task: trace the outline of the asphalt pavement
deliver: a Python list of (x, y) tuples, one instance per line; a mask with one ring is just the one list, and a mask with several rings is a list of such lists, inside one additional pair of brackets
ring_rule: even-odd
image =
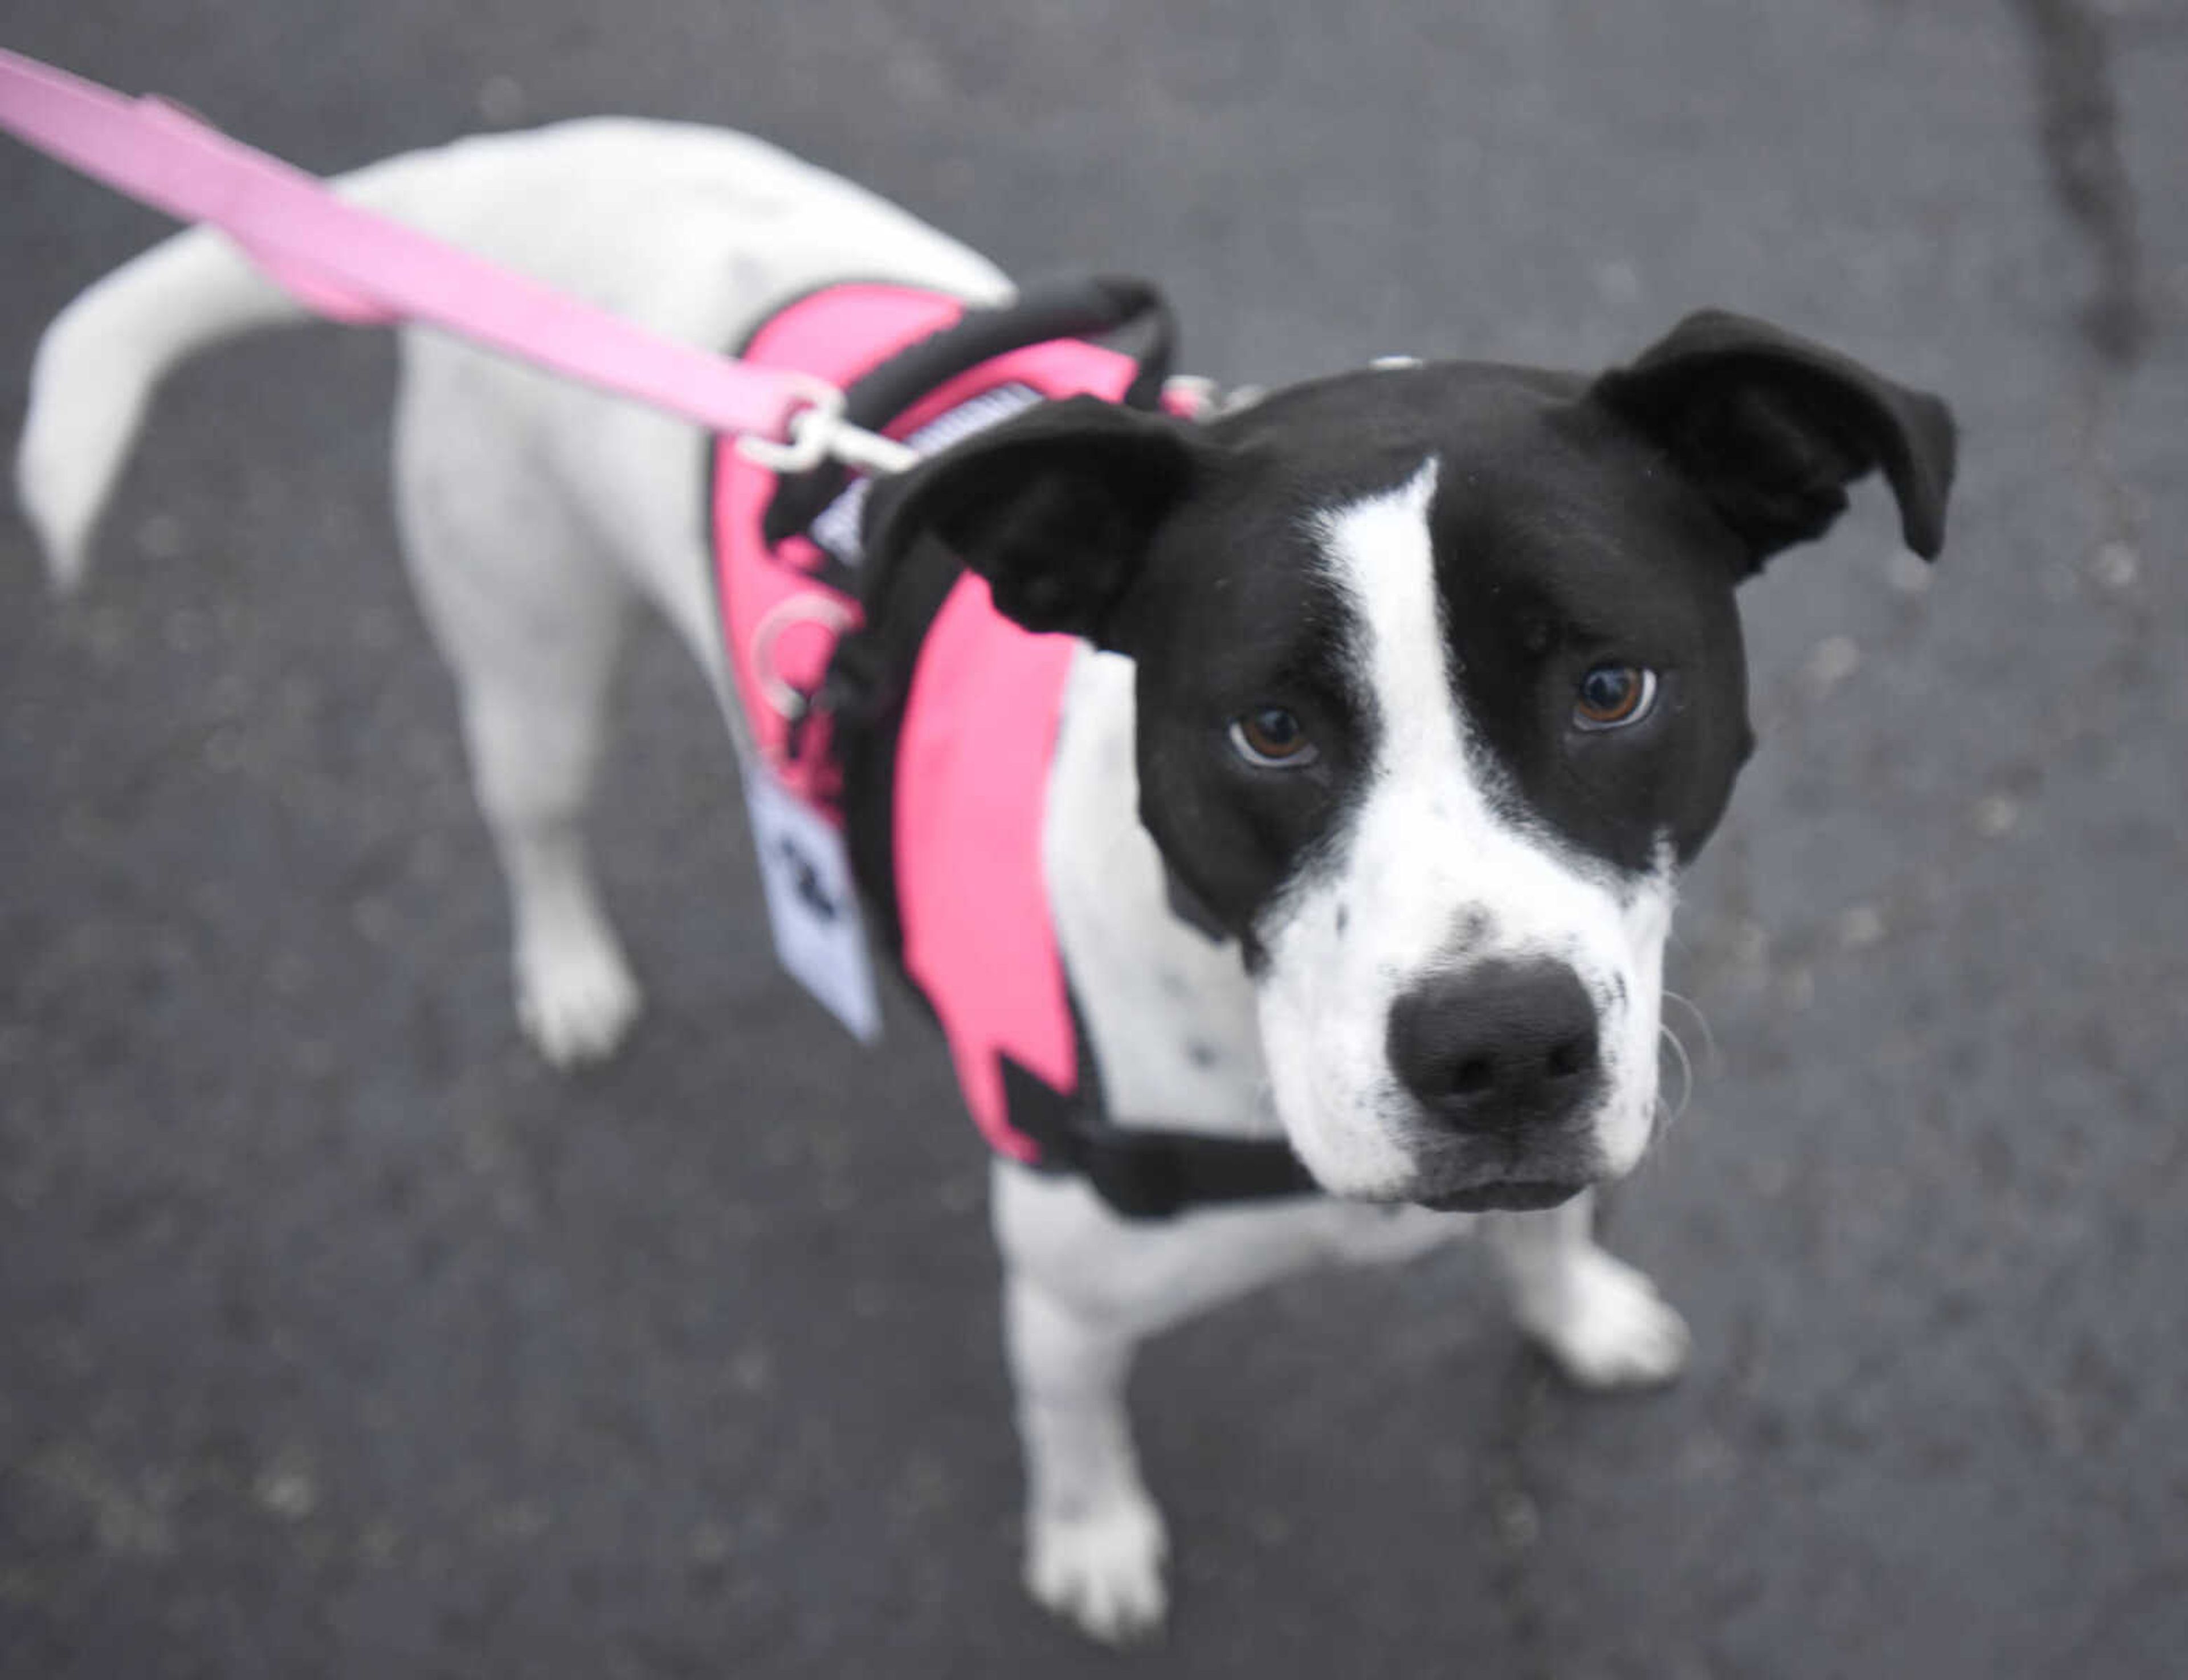
[[(1351, 4), (424, 0), (13, 0), (0, 43), (193, 105), (248, 139), (328, 172), (474, 130), (612, 110), (750, 127), (871, 184), (1026, 274), (1145, 271), (1177, 302), (1187, 364), (1229, 382), (1277, 382), (1400, 352), (1602, 366), (1707, 303), (1774, 318), (1952, 399), (1965, 437), (1947, 555), (1933, 574), (1899, 551), (1883, 493), (1746, 591), (1760, 753), (1686, 893), (1672, 970), (1695, 1089), (1675, 1133), (1610, 1208), (1615, 1246), (1650, 1269), (1695, 1325), (1694, 1367), (1659, 1397), (1581, 1398), (1520, 1346), (1476, 1253), (1280, 1288), (1157, 1345), (1135, 1385), (1143, 1449), (1181, 1552), (1167, 1642), (1120, 1661), (1030, 1610), (1014, 1581), (1018, 1474), (998, 1348), (983, 1162), (937, 1045), (899, 1008), (886, 1054), (863, 1057), (772, 966), (724, 742), (697, 676), (663, 633), (634, 648), (597, 835), (609, 889), (655, 1007), (618, 1062), (574, 1081), (544, 1071), (513, 1030), (499, 885), (465, 786), (452, 705), (394, 553), (384, 469), (393, 359), (385, 336), (320, 327), (246, 343), (184, 369), (161, 396), (77, 600), (49, 600), (20, 521), (0, 517), (0, 1672), (10, 1677), (815, 1676), (2177, 1677), (2188, 1660), (2188, 9), (2177, 0), (1365, 0)], [(12, 454), (36, 334), (73, 292), (164, 231), (159, 218), (0, 143), (0, 444)]]

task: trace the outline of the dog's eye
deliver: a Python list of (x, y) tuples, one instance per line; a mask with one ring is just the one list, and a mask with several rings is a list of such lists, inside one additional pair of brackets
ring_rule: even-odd
[(1265, 707), (1234, 719), (1229, 726), (1229, 739), (1235, 751), (1249, 764), (1264, 768), (1298, 768), (1312, 762), (1317, 753), (1295, 715), (1281, 707)]
[(1646, 717), (1653, 708), (1657, 690), (1657, 674), (1644, 667), (1604, 664), (1588, 670), (1579, 683), (1573, 713), (1574, 726), (1582, 730), (1597, 731), (1629, 726)]

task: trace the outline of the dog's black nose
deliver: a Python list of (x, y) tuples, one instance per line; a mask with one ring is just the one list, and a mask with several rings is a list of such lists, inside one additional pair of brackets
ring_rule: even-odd
[(1492, 960), (1426, 980), (1400, 997), (1390, 1011), (1388, 1056), (1401, 1082), (1441, 1123), (1463, 1131), (1506, 1131), (1563, 1120), (1593, 1096), (1599, 1080), (1595, 1011), (1576, 974), (1565, 964), (1546, 960)]

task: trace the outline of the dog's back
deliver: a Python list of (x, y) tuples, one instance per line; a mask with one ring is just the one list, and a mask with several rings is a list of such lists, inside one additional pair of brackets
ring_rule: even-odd
[[(1003, 296), (1007, 282), (984, 260), (865, 190), (750, 137), (697, 126), (596, 117), (517, 134), (477, 137), (368, 165), (335, 183), (344, 197), (587, 299), (663, 335), (716, 351), (738, 341), (744, 324), (774, 302), (847, 273), (895, 276), (978, 297)], [(89, 286), (53, 321), (38, 346), (17, 469), (18, 495), (40, 538), (55, 588), (72, 588), (85, 571), (93, 531), (158, 382), (190, 354), (248, 332), (311, 319), (309, 309), (259, 274), (223, 234), (197, 228), (173, 236)], [(622, 406), (440, 337), (409, 333), (411, 366), (453, 358), (464, 369), (455, 386), (521, 414), (572, 420), (581, 459), (605, 412)]]

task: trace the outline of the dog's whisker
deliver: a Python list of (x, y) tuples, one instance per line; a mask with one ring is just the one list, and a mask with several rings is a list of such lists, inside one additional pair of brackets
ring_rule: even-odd
[(1694, 1072), (1691, 1059), (1682, 1040), (1668, 1023), (1659, 1022), (1660, 1034), (1670, 1046), (1680, 1065), (1683, 1076), (1682, 1097), (1679, 1104), (1669, 1117), (1666, 1125), (1675, 1125), (1689, 1107), (1695, 1089)]
[(1711, 1062), (1716, 1062), (1719, 1053), (1713, 1031), (1703, 1012), (1693, 1000), (1666, 986), (1661, 990), (1661, 995), (1667, 1001), (1679, 1004), (1689, 1013), (1703, 1036), (1706, 1053)]

